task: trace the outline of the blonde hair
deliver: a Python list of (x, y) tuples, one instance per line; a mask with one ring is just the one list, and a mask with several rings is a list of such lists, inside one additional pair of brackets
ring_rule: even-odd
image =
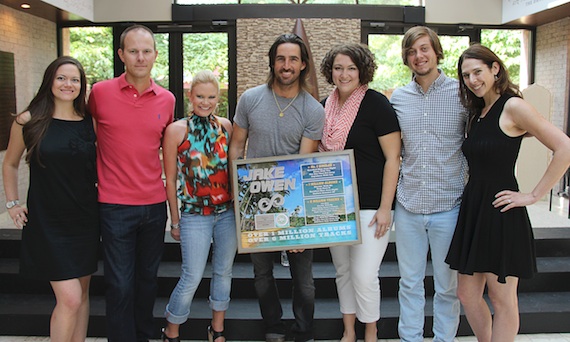
[[(199, 84), (205, 84), (210, 83), (214, 85), (217, 89), (219, 95), (220, 88), (218, 80), (216, 76), (212, 71), (208, 70), (204, 70), (197, 72), (194, 76), (192, 80), (190, 92), (190, 95), (195, 86)], [(219, 107), (217, 104), (213, 114), (217, 115)], [(190, 100), (189, 107), (191, 113), (193, 110), (193, 105)], [(219, 98), (218, 101), (219, 103)]]
[(196, 73), (193, 78), (191, 86), (191, 90), (193, 89), (196, 84), (210, 83), (214, 84), (218, 90), (219, 92), (219, 83), (217, 78), (213, 72), (209, 70), (203, 70)]

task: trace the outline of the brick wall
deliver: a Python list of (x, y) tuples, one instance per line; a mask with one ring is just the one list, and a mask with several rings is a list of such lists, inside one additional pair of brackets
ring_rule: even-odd
[[(269, 60), (267, 54), (272, 44), (280, 34), (292, 32), (295, 24), (295, 19), (238, 19), (236, 23), (237, 31), (237, 70), (238, 98), (247, 89), (266, 82), (269, 71)], [(324, 98), (329, 94), (332, 88), (320, 74), (318, 70), (322, 59), (332, 46), (343, 43), (352, 42), (359, 43), (361, 35), (361, 25), (359, 19), (302, 19), (303, 25), (309, 41), (309, 45), (312, 52), (318, 79), (319, 97)], [(336, 30), (330, 30), (333, 26)]]
[(570, 89), (570, 17), (537, 27), (535, 83), (543, 86), (551, 92), (552, 99), (551, 112), (551, 121), (558, 127), (566, 131), (567, 119), (566, 115), (568, 106), (568, 98)]
[[(24, 110), (39, 88), (45, 69), (53, 59), (57, 58), (56, 27), (55, 23), (13, 9), (0, 4), (0, 51), (10, 52), (14, 54), (14, 60), (16, 88), (16, 108), (17, 112)], [(28, 167), (23, 160), (20, 165), (19, 186), (20, 200), (25, 201), (28, 184)], [(5, 213), (5, 196), (3, 186), (0, 185), (0, 214)], [(5, 151), (0, 151), (0, 163), (3, 162)]]

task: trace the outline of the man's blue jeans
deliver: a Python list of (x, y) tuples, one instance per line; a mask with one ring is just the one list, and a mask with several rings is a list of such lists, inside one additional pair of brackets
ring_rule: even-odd
[[(287, 253), (288, 255), (293, 286), (293, 310), (295, 321), (291, 329), (295, 337), (295, 342), (302, 342), (313, 339), (313, 319), (314, 313), (315, 291), (312, 269), (313, 250), (306, 250), (301, 253)], [(286, 330), (282, 319), (282, 308), (275, 280), (273, 274), (273, 270), (276, 257), (280, 256), (278, 252), (251, 253), (251, 257), (254, 268), (254, 279), (255, 287), (259, 302), (262, 317), (266, 327), (266, 333), (284, 335)]]
[(186, 322), (190, 313), (190, 308), (196, 291), (203, 277), (211, 245), (212, 245), (212, 277), (210, 285), (210, 293), (209, 302), (211, 310), (220, 311), (225, 311), (229, 308), (233, 264), (237, 248), (237, 240), (235, 222), (235, 215), (232, 208), (224, 212), (206, 215), (182, 213), (180, 223), (180, 244), (182, 256), (182, 275), (171, 295), (165, 314), (169, 323), (180, 324)]
[(435, 295), (433, 301), (433, 342), (453, 342), (459, 325), (460, 303), (456, 296), (457, 282), (457, 272), (450, 269), (445, 260), (454, 231), (459, 211), (459, 205), (449, 211), (430, 214), (416, 214), (408, 211), (397, 201), (394, 216), (396, 239), (396, 250), (400, 274), (399, 289), (400, 316), (398, 330), (401, 341), (412, 342), (423, 341), (425, 296), (424, 282), (428, 250), (430, 250), (432, 259)]
[(106, 285), (106, 312), (108, 342), (147, 341), (156, 335), (153, 319), (153, 310), (157, 289), (157, 272), (162, 256), (164, 244), (164, 234), (167, 217), (166, 212), (166, 202), (156, 204), (135, 206), (100, 203), (102, 241), (104, 254), (104, 274)]

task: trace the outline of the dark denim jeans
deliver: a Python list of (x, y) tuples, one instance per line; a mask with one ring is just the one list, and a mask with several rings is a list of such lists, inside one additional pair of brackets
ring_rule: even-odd
[(100, 204), (101, 230), (104, 255), (104, 274), (106, 285), (106, 310), (107, 334), (109, 342), (124, 342), (147, 341), (156, 335), (153, 320), (153, 310), (157, 289), (157, 272), (163, 252), (165, 227), (167, 218), (166, 211), (166, 202), (156, 204), (136, 206), (108, 204)]
[[(293, 286), (293, 310), (295, 321), (291, 329), (296, 342), (302, 342), (313, 339), (313, 321), (315, 297), (315, 290), (312, 270), (313, 250), (306, 250), (301, 253), (288, 253), (288, 255)], [(282, 308), (275, 280), (273, 274), (273, 269), (276, 257), (279, 252), (267, 252), (263, 253), (252, 253), (251, 257), (254, 267), (255, 283), (255, 287), (259, 302), (261, 312), (266, 328), (266, 333), (279, 334), (285, 334), (285, 326), (282, 320)]]

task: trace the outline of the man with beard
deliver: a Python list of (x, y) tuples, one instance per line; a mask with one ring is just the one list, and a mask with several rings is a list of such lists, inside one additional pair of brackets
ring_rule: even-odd
[[(324, 107), (308, 93), (306, 80), (309, 73), (309, 57), (307, 48), (302, 39), (294, 34), (285, 34), (278, 37), (268, 52), (270, 72), (267, 83), (247, 90), (242, 95), (237, 106), (229, 152), (230, 160), (246, 157), (251, 158), (311, 153), (317, 151), (318, 142), (321, 138), (324, 122)], [(291, 329), (296, 342), (313, 341), (313, 323), (315, 288), (312, 273), (312, 250), (293, 250), (288, 252), (293, 288), (293, 309), (295, 321)], [(274, 261), (278, 260), (279, 252), (264, 252), (251, 254), (254, 271), (254, 280), (262, 317), (266, 328), (266, 342), (283, 342), (285, 337), (285, 326), (282, 320), (282, 308), (273, 273)]]
[(456, 296), (457, 273), (449, 268), (445, 261), (457, 220), (460, 202), (465, 182), (466, 162), (461, 150), (468, 115), (460, 101), (457, 80), (447, 77), (437, 66), (444, 56), (437, 33), (426, 27), (418, 26), (407, 30), (402, 42), (402, 58), (413, 74), (413, 80), (407, 85), (397, 89), (392, 94), (391, 101), (400, 124), (402, 136), (402, 162), (396, 197), (395, 216), (396, 249), (400, 274), (399, 291), (400, 313), (398, 329), (401, 341), (423, 341), (425, 296), (424, 283), (428, 249), (431, 253), (435, 293), (433, 301), (433, 327), (434, 341), (454, 341), (459, 322), (460, 305)]

